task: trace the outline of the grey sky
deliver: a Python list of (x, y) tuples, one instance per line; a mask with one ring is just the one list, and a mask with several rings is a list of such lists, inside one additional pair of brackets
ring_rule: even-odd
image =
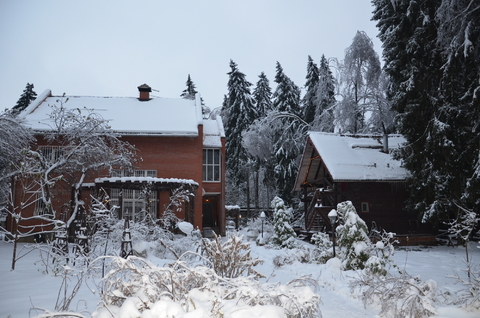
[(370, 21), (372, 9), (371, 0), (234, 0), (104, 1), (50, 1), (0, 0), (0, 109), (11, 108), (19, 98), (27, 82), (34, 83), (38, 95), (48, 88), (55, 94), (103, 96), (137, 96), (137, 86), (146, 83), (158, 91), (154, 95), (165, 97), (179, 97), (189, 73), (209, 108), (221, 107), (227, 84), (230, 58), (234, 60), (250, 82), (255, 84), (261, 71), (265, 72), (274, 90), (275, 61), (281, 62), (285, 73), (299, 86), (304, 86), (308, 54), (318, 63), (323, 53), (328, 58), (344, 59), (344, 49), (350, 45), (357, 30), (365, 31), (373, 40), (376, 51), (381, 52), (375, 23)]

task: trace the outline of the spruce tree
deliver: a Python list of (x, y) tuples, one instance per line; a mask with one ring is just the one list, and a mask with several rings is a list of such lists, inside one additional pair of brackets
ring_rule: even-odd
[(319, 78), (314, 89), (315, 91), (315, 104), (316, 106), (314, 119), (312, 123), (313, 128), (318, 131), (333, 132), (334, 130), (334, 114), (333, 109), (336, 102), (335, 95), (335, 80), (333, 76), (327, 59), (322, 55), (319, 68), (318, 75)]
[(231, 60), (230, 65), (231, 71), (227, 74), (229, 75), (228, 88), (228, 93), (223, 106), (222, 113), (224, 116), (224, 123), (227, 142), (226, 147), (226, 161), (227, 171), (230, 177), (237, 184), (241, 183), (246, 176), (246, 172), (245, 165), (247, 161), (247, 155), (242, 143), (242, 133), (247, 130), (250, 125), (257, 117), (257, 112), (255, 107), (254, 100), (251, 94), (250, 89), (251, 83), (246, 80), (245, 74), (239, 71), (236, 63)]
[(273, 244), (283, 248), (290, 248), (290, 249), (295, 247), (295, 242), (296, 234), (290, 222), (292, 216), (291, 209), (285, 206), (284, 202), (280, 197), (276, 197), (271, 201), (271, 206), (274, 210), (273, 219), (274, 226), (273, 233), (271, 240)]
[(299, 116), (301, 115), (300, 108), (300, 89), (289, 77), (284, 74), (281, 64), (277, 60), (276, 69), (275, 82), (278, 84), (273, 95), (273, 105), (275, 110), (281, 112), (287, 112)]
[(409, 179), (410, 193), (408, 204), (409, 210), (422, 215), (424, 220), (437, 220), (441, 218), (456, 218), (459, 211), (458, 205), (478, 212), (480, 204), (479, 175), (478, 168), (480, 136), (479, 121), (480, 86), (479, 81), (480, 75), (480, 10), (468, 1), (404, 1), (374, 0), (374, 18), (380, 31), (379, 38), (383, 41), (385, 69), (391, 79), (392, 105), (399, 113), (399, 129), (407, 141), (403, 151), (398, 154), (411, 174)]
[(306, 91), (305, 95), (302, 100), (303, 108), (303, 118), (309, 125), (314, 121), (317, 107), (316, 95), (316, 91), (317, 85), (319, 81), (319, 68), (314, 62), (310, 55), (308, 56), (307, 71), (305, 86)]
[(293, 119), (301, 116), (300, 107), (300, 89), (295, 85), (291, 79), (284, 74), (281, 65), (277, 61), (277, 70), (275, 78), (277, 85), (276, 89), (273, 95), (274, 99), (274, 110), (282, 113), (282, 116), (277, 121), (277, 135), (274, 148), (275, 150), (275, 176), (278, 194), (288, 203), (290, 204), (293, 197), (293, 189), (298, 169), (298, 159), (302, 149), (304, 140), (304, 136), (297, 126), (298, 120)]
[(264, 118), (268, 112), (272, 110), (273, 107), (272, 102), (272, 94), (270, 86), (269, 81), (264, 72), (260, 72), (259, 79), (253, 92), (253, 96), (256, 104), (257, 114), (258, 118)]
[(14, 107), (12, 108), (11, 112), (13, 115), (17, 115), (27, 107), (32, 101), (36, 99), (37, 95), (36, 92), (32, 89), (34, 88), (34, 84), (27, 83), (25, 88), (21, 96)]
[(181, 95), (179, 96), (185, 99), (189, 99), (194, 100), (195, 98), (195, 96), (198, 92), (194, 83), (191, 79), (190, 74), (188, 74), (188, 77), (186, 83), (186, 89), (182, 91)]

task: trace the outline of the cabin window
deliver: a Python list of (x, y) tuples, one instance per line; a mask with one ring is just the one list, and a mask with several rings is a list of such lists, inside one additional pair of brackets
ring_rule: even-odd
[(203, 181), (207, 181), (220, 182), (220, 149), (203, 149)]
[(46, 206), (44, 201), (42, 198), (42, 193), (39, 189), (38, 191), (26, 191), (27, 197), (30, 199), (35, 200), (35, 206), (34, 215), (36, 215), (41, 216), (46, 214), (47, 212), (47, 206)]
[(367, 202), (361, 202), (361, 211), (365, 213), (367, 212), (371, 212), (369, 210), (369, 203)]

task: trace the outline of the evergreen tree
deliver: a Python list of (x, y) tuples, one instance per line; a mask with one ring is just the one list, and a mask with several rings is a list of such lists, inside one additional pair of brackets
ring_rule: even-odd
[[(198, 92), (194, 83), (191, 79), (190, 75), (189, 73), (186, 83), (186, 89), (181, 92), (183, 93), (179, 96), (185, 99), (195, 100), (196, 96)], [(204, 118), (208, 118), (208, 115), (209, 117), (211, 111), (209, 107), (205, 105), (204, 101), (202, 97), (200, 97), (200, 100), (202, 108), (202, 113)]]
[(281, 64), (277, 60), (276, 68), (276, 72), (275, 81), (277, 85), (276, 89), (273, 95), (273, 105), (275, 110), (281, 112), (287, 112), (299, 116), (301, 115), (300, 108), (300, 89), (289, 77), (284, 74)]
[(259, 79), (253, 92), (253, 96), (256, 104), (258, 118), (264, 118), (268, 112), (272, 110), (273, 107), (272, 102), (272, 94), (271, 89), (269, 85), (269, 81), (263, 71), (259, 76)]
[(380, 31), (379, 36), (383, 43), (384, 50), (385, 70), (391, 79), (392, 107), (399, 112), (399, 129), (408, 142), (398, 155), (410, 173), (410, 195), (408, 203), (409, 210), (419, 213), (424, 219), (453, 218), (457, 217), (457, 204), (478, 212), (480, 203), (479, 171), (474, 170), (479, 161), (480, 128), (478, 124), (480, 104), (480, 9), (470, 1), (402, 1), (374, 0), (374, 18)]
[(11, 112), (13, 115), (17, 115), (27, 107), (32, 101), (36, 99), (37, 95), (35, 91), (33, 90), (34, 88), (34, 84), (27, 83), (25, 88), (21, 96), (14, 107), (12, 108)]
[(226, 145), (226, 161), (227, 171), (234, 182), (238, 185), (245, 178), (246, 170), (245, 165), (247, 161), (247, 156), (246, 151), (242, 144), (242, 134), (253, 122), (257, 117), (257, 113), (252, 95), (250, 91), (252, 84), (247, 81), (245, 74), (239, 71), (236, 63), (231, 60), (230, 63), (231, 71), (227, 74), (229, 75), (228, 88), (228, 94), (223, 106), (222, 113), (224, 116), (224, 121), (227, 144)]
[[(314, 121), (316, 112), (317, 105), (316, 98), (316, 93), (317, 85), (319, 81), (319, 70), (317, 66), (314, 62), (310, 55), (308, 56), (307, 71), (305, 87), (306, 91), (305, 95), (302, 100), (303, 104), (303, 118), (309, 125)], [(324, 56), (321, 57), (324, 58)]]
[(328, 62), (324, 55), (322, 56), (318, 73), (319, 78), (314, 89), (315, 93), (315, 105), (316, 105), (314, 118), (312, 125), (314, 129), (319, 131), (334, 132), (334, 114), (333, 109), (336, 103), (335, 94), (335, 80), (333, 76)]
[(271, 239), (273, 244), (283, 248), (295, 248), (295, 242), (296, 234), (290, 222), (292, 215), (291, 209), (287, 208), (283, 200), (279, 197), (275, 197), (271, 202), (271, 206), (274, 210), (274, 219), (273, 223), (274, 223), (273, 235)]
[(293, 82), (293, 81), (284, 74), (281, 65), (277, 61), (277, 71), (275, 79), (277, 87), (274, 93), (274, 109), (284, 115), (278, 118), (277, 131), (275, 145), (275, 176), (278, 194), (289, 204), (293, 196), (292, 193), (298, 169), (298, 159), (303, 146), (304, 138), (302, 132), (297, 129), (297, 122), (293, 117), (300, 117), (300, 89)]
[(190, 74), (188, 74), (188, 77), (186, 83), (186, 89), (181, 92), (183, 93), (179, 96), (185, 99), (189, 99), (194, 100), (195, 98), (195, 96), (198, 92), (194, 83), (191, 79)]
[(370, 257), (372, 246), (370, 239), (368, 236), (368, 229), (365, 222), (359, 217), (351, 201), (345, 201), (337, 205), (337, 212), (342, 224), (337, 227), (336, 230), (338, 237), (338, 245), (341, 252), (342, 268), (345, 270), (360, 269), (364, 269), (367, 262)]

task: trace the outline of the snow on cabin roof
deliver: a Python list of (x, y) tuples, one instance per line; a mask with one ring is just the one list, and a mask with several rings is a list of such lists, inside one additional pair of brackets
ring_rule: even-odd
[[(309, 137), (331, 175), (334, 181), (404, 181), (408, 175), (406, 169), (401, 166), (401, 162), (393, 159), (391, 155), (383, 152), (382, 153), (383, 145), (382, 137), (366, 136), (349, 136), (334, 134), (315, 132), (310, 132)], [(399, 135), (388, 135), (388, 149), (398, 148), (405, 140), (403, 136)]]
[(201, 106), (194, 100), (175, 98), (152, 98), (147, 101), (141, 101), (135, 97), (102, 97), (80, 96), (52, 96), (49, 90), (42, 94), (24, 110), (23, 115), (32, 129), (40, 131), (49, 130), (52, 122), (48, 115), (52, 112), (50, 105), (60, 105), (63, 100), (63, 106), (69, 109), (91, 109), (106, 119), (113, 130), (123, 134), (165, 135), (180, 136), (198, 136), (198, 125), (202, 124), (201, 111)]
[(225, 134), (223, 124), (221, 119), (219, 116), (214, 120), (203, 120), (203, 132), (204, 136), (203, 145), (205, 147), (217, 148), (221, 148), (222, 146), (221, 138), (225, 138)]

